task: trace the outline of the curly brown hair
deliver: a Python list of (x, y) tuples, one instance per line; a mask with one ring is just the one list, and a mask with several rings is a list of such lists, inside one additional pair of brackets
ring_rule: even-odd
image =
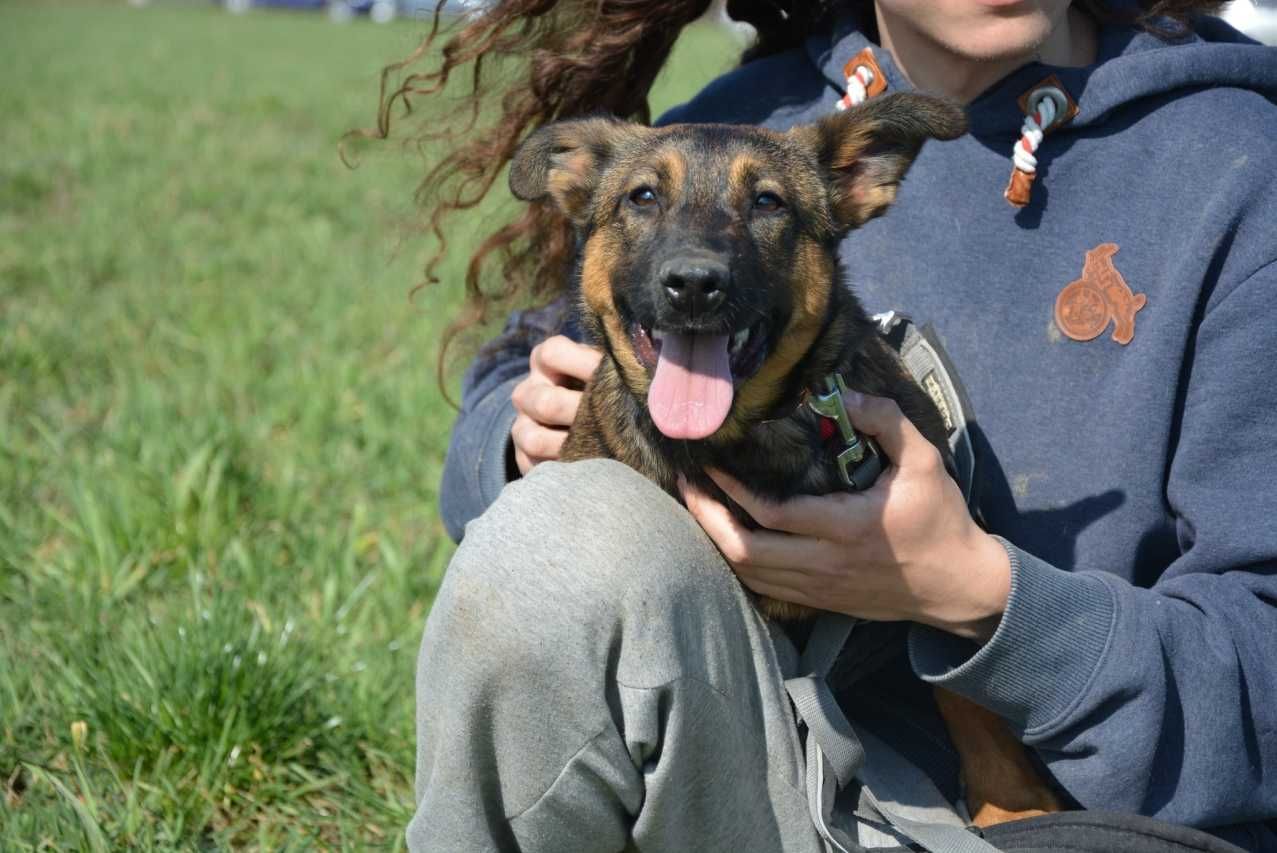
[[(425, 226), (438, 242), (425, 270), (425, 283), (434, 282), (436, 266), (447, 250), (446, 226), (458, 212), (478, 207), (501, 175), (522, 139), (545, 123), (599, 112), (650, 124), (649, 92), (681, 31), (708, 11), (712, 0), (499, 0), (444, 33), (441, 0), (428, 33), (411, 55), (382, 69), (376, 127), (352, 132), (365, 138), (385, 139), (421, 97), (438, 101), (452, 78), (469, 70), (462, 110), (455, 109), (451, 91), (447, 110), (435, 109), (414, 137), (423, 153), (443, 149), (418, 186), (416, 198), (425, 215)], [(547, 204), (532, 204), (512, 220), (496, 225), (472, 254), (465, 273), (463, 306), (444, 332), (438, 355), (438, 378), (443, 385), (449, 347), (459, 332), (486, 322), (495, 310), (517, 302), (544, 303), (564, 292), (574, 249), (569, 224)], [(758, 35), (742, 56), (742, 63), (787, 49), (828, 25), (839, 0), (726, 0), (728, 17), (750, 24)], [(1132, 23), (1170, 39), (1183, 34), (1193, 16), (1215, 12), (1224, 4), (1215, 0), (1139, 0), (1138, 9), (1123, 13), (1103, 0), (1075, 0), (1099, 20)], [(840, 0), (869, 4), (873, 0)]]

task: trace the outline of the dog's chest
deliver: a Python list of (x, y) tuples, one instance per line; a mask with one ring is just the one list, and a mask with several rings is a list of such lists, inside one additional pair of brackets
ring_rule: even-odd
[(774, 500), (783, 500), (800, 494), (815, 495), (827, 494), (842, 488), (833, 456), (829, 453), (812, 419), (802, 415), (796, 415), (780, 420), (766, 422), (753, 426), (744, 441), (719, 449), (716, 463), (760, 494)]

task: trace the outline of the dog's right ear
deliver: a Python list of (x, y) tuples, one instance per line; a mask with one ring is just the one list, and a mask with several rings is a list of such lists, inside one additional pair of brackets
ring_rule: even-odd
[(509, 186), (514, 196), (525, 201), (535, 201), (550, 197), (561, 211), (575, 224), (583, 224), (588, 218), (589, 206), (602, 170), (622, 140), (640, 130), (639, 126), (608, 118), (587, 118), (554, 123), (539, 129), (522, 143), (512, 159), (509, 172)]
[(953, 101), (915, 93), (899, 93), (876, 98), (825, 118), (814, 125), (796, 127), (789, 132), (809, 145), (826, 171), (833, 217), (840, 234), (860, 226), (870, 219), (882, 215), (894, 201), (901, 181), (927, 139), (952, 140), (966, 133), (967, 125), (964, 110)]

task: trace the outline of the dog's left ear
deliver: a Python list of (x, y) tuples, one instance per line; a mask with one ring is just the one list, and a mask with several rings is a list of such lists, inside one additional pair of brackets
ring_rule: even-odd
[(642, 126), (602, 117), (561, 121), (540, 128), (522, 143), (511, 160), (508, 185), (515, 196), (523, 201), (535, 201), (550, 197), (564, 214), (577, 225), (583, 224), (588, 218), (590, 206), (599, 176), (619, 145), (643, 131)]
[(967, 122), (962, 108), (948, 100), (912, 93), (900, 93), (874, 99), (823, 119), (816, 125), (797, 128), (792, 132), (813, 147), (827, 176), (832, 211), (838, 231), (845, 233), (882, 214), (894, 200), (901, 181), (927, 139), (953, 140), (967, 131)]

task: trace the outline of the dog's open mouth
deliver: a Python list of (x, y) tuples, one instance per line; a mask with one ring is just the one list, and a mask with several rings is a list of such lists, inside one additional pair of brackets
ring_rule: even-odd
[(761, 321), (753, 326), (729, 335), (667, 330), (650, 330), (638, 322), (633, 325), (631, 335), (635, 353), (652, 375), (647, 401), (649, 413), (662, 434), (674, 439), (703, 439), (715, 433), (727, 418), (737, 385), (757, 372), (764, 360), (767, 348), (767, 324)]

